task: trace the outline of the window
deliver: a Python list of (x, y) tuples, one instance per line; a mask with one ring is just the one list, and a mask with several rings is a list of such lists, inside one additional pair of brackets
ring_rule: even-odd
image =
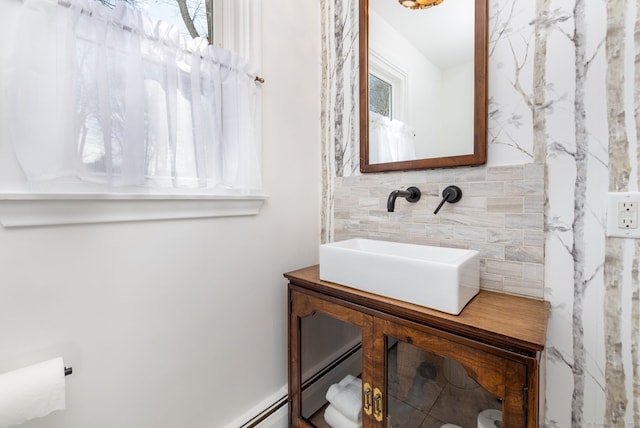
[[(116, 4), (112, 9), (96, 1), (60, 0), (24, 0), (19, 12), (16, 39), (18, 43), (11, 63), (9, 104), (11, 117), (6, 118), (16, 156), (30, 182), (22, 187), (32, 193), (65, 194), (72, 191), (76, 200), (79, 193), (91, 194), (93, 198), (115, 199), (118, 194), (139, 195), (177, 195), (184, 200), (184, 195), (229, 198), (251, 196), (261, 199), (260, 152), (255, 124), (257, 91), (255, 80), (257, 69), (234, 52), (177, 34), (173, 26), (156, 23), (142, 11)], [(215, 1), (221, 18), (232, 15), (238, 21), (258, 22), (249, 12), (249, 1)], [(249, 26), (245, 31), (234, 31), (229, 43), (251, 47)], [(218, 27), (217, 32), (225, 36), (225, 32)]]
[(409, 112), (408, 105), (408, 73), (374, 50), (370, 50), (369, 59), (369, 162), (373, 164), (377, 163), (394, 162), (415, 159), (415, 131), (413, 127), (406, 124), (406, 116)]
[[(258, 39), (260, 35), (259, 31), (261, 0), (184, 0), (199, 35), (206, 34), (209, 41), (217, 46), (225, 48), (237, 53), (250, 60), (253, 64), (260, 65), (260, 55)], [(178, 6), (178, 0), (102, 0), (106, 1), (136, 1), (154, 20), (164, 20), (177, 26), (182, 34), (194, 36), (187, 28), (187, 22), (183, 19)], [(206, 20), (206, 10), (212, 10), (212, 19)]]
[(391, 119), (392, 119), (392, 85), (370, 73), (369, 76), (369, 110)]
[[(181, 33), (192, 38), (201, 37), (206, 39), (212, 44), (218, 17), (214, 10), (214, 4), (220, 1), (216, 0), (139, 0), (134, 4), (145, 12), (153, 19), (157, 21), (164, 21), (174, 25), (178, 28)], [(184, 8), (186, 13), (180, 11)], [(129, 1), (127, 0), (116, 0), (119, 1)]]
[[(370, 49), (369, 60), (370, 110), (383, 116), (387, 117), (391, 120), (396, 120), (405, 121), (408, 110), (408, 75), (407, 71), (392, 63), (381, 54)], [(374, 101), (378, 105), (372, 105)]]

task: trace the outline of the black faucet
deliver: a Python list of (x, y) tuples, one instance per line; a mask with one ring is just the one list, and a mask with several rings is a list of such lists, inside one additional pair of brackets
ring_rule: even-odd
[(458, 202), (462, 197), (462, 192), (459, 187), (454, 185), (450, 185), (444, 189), (442, 193), (443, 199), (438, 206), (434, 212), (434, 214), (437, 214), (444, 204), (445, 202), (454, 203)]
[(410, 187), (406, 190), (395, 190), (391, 192), (388, 198), (387, 204), (387, 208), (388, 212), (394, 212), (395, 204), (396, 199), (398, 196), (403, 197), (409, 202), (414, 203), (420, 200), (421, 195), (421, 191), (416, 187)]

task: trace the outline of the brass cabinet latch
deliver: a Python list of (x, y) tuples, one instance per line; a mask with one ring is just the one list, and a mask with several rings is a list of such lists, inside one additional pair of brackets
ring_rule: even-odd
[(374, 389), (373, 404), (373, 412), (375, 419), (380, 423), (383, 419), (383, 411), (382, 392), (377, 388)]
[(371, 384), (365, 383), (363, 388), (364, 394), (364, 412), (367, 416), (372, 414), (372, 389), (370, 385)]

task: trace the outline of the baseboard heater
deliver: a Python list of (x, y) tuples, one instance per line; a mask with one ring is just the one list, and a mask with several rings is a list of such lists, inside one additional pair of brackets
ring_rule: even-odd
[(248, 421), (238, 428), (254, 428), (258, 427), (261, 423), (265, 421), (272, 415), (282, 408), (287, 405), (288, 399), (288, 395), (285, 395)]
[[(319, 385), (320, 381), (325, 380), (329, 384), (337, 382), (341, 379), (340, 371), (340, 367), (347, 364), (362, 348), (362, 343), (358, 342), (339, 356), (324, 366), (318, 371), (307, 378), (302, 385), (302, 391), (303, 395), (316, 392), (313, 391), (314, 385)], [(238, 428), (256, 428), (288, 403), (288, 394), (280, 398)], [(317, 397), (313, 401), (320, 404), (312, 405), (313, 413), (319, 409), (318, 407), (324, 399), (324, 392), (313, 394)]]

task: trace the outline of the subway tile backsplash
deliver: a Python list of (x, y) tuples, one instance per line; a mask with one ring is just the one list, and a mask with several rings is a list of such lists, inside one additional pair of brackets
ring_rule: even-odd
[[(481, 288), (539, 298), (543, 297), (544, 273), (544, 164), (526, 164), (522, 165), (491, 167), (487, 166), (377, 174), (335, 178), (334, 233), (335, 241), (357, 237), (440, 246), (475, 249), (481, 253)], [(422, 199), (416, 203), (409, 203), (403, 198), (397, 198), (395, 212), (389, 214), (385, 208), (390, 191), (415, 186), (422, 190)], [(441, 200), (442, 189), (451, 184), (459, 185), (464, 195), (457, 204), (445, 204), (437, 216), (433, 212)]]

